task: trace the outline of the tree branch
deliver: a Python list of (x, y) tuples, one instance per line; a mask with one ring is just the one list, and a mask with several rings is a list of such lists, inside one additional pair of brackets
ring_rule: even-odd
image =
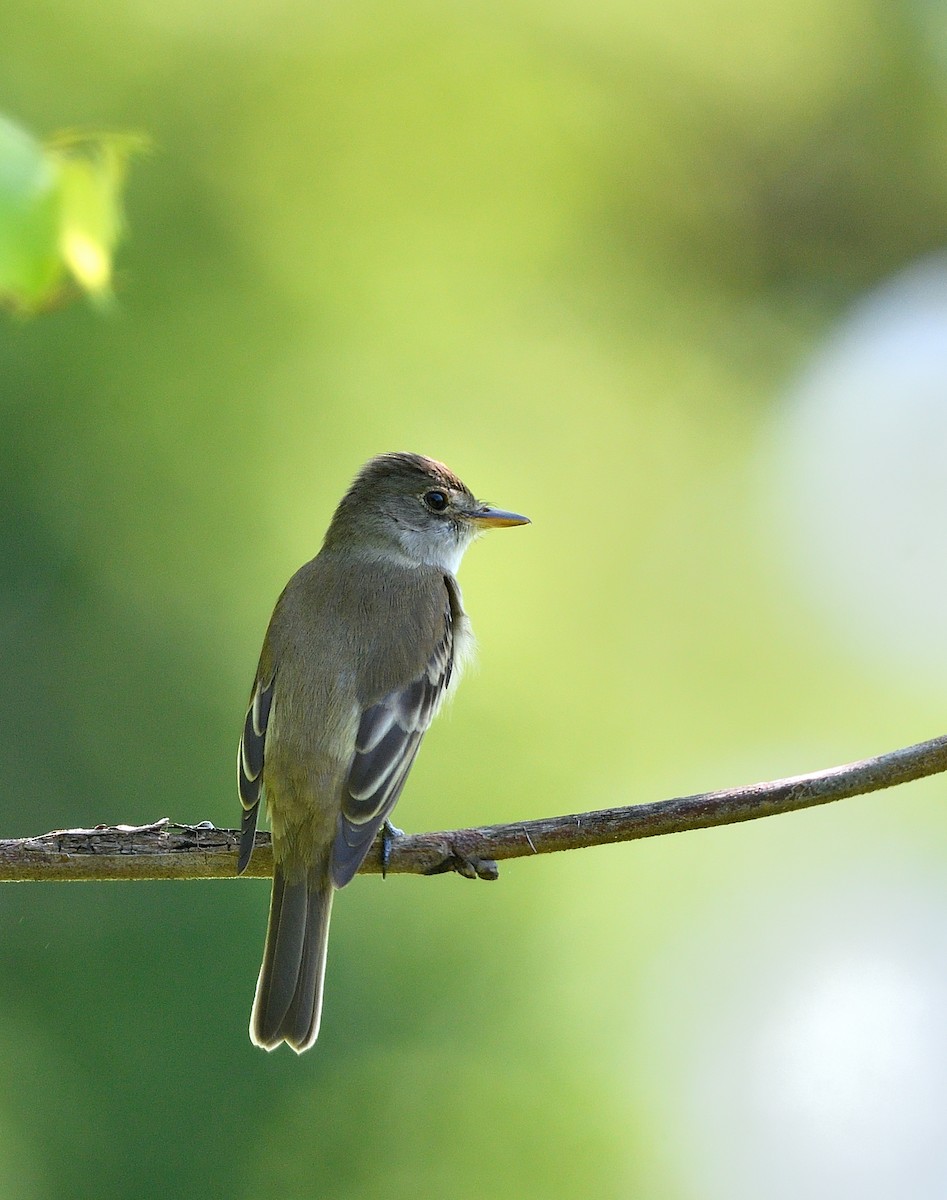
[[(509, 824), (397, 837), (390, 843), (386, 874), (432, 874), (453, 870), (472, 877), (496, 878), (496, 861), (695, 830), (777, 815), (891, 787), (947, 770), (947, 735), (865, 760), (793, 778), (651, 803)], [(233, 878), (235, 874), (238, 833), (204, 824), (189, 827), (164, 820), (148, 826), (59, 831), (31, 838), (0, 841), (0, 881)], [(272, 855), (269, 835), (258, 833), (255, 852), (246, 876), (263, 877), (272, 874)], [(382, 840), (379, 836), (360, 873), (382, 873)]]

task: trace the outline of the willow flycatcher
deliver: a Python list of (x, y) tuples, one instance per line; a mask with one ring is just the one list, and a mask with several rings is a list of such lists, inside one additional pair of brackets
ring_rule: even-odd
[(238, 872), (244, 871), (251, 857), (261, 798), (265, 799), (272, 831), (274, 876), (265, 948), (250, 1023), (250, 1040), (270, 1051), (285, 1040), (298, 1054), (312, 1046), (319, 1032), (329, 921), (334, 892), (351, 881), (397, 801), (424, 734), (459, 672), (472, 639), (455, 574), (467, 545), (484, 529), (529, 523), (526, 517), (480, 504), (463, 482), (442, 464), (417, 454), (391, 453), (374, 458), (362, 468), (334, 514), (319, 554), (292, 577), (278, 600), (265, 637), (238, 753), (238, 787), (243, 810)]

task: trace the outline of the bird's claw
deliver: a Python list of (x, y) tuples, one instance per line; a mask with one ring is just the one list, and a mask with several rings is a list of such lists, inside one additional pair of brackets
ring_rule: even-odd
[(499, 875), (497, 863), (493, 860), (465, 853), (454, 843), (447, 843), (442, 861), (424, 873), (431, 875), (449, 872), (456, 873), (467, 879), (497, 880)]
[(404, 831), (394, 826), (390, 820), (386, 817), (382, 829), (381, 859), (382, 877), (386, 878), (393, 844), (404, 836)]

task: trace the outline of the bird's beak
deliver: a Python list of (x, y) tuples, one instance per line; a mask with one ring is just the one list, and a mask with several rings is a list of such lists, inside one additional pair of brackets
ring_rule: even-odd
[(500, 528), (527, 524), (531, 521), (525, 516), (485, 505), (469, 512), (464, 515), (478, 528)]

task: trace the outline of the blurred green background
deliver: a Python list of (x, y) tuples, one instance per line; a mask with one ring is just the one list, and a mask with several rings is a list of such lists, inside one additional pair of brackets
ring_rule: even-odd
[[(232, 760), (269, 609), (290, 573), (317, 550), (332, 508), (360, 463), (380, 450), (413, 449), (445, 460), (480, 496), (530, 514), (533, 526), (486, 539), (467, 556), (461, 578), (480, 643), (479, 664), (428, 738), (396, 815), (406, 829), (446, 828), (641, 801), (814, 770), (945, 731), (944, 630), (915, 620), (911, 564), (943, 561), (943, 444), (911, 419), (904, 378), (883, 390), (906, 420), (895, 498), (920, 477), (925, 534), (906, 547), (843, 524), (821, 558), (806, 556), (841, 509), (805, 447), (854, 472), (846, 492), (855, 523), (892, 476), (890, 430), (874, 468), (858, 473), (849, 433), (874, 428), (855, 405), (833, 442), (801, 416), (830, 410), (800, 379), (873, 290), (947, 242), (947, 23), (939, 6), (846, 0), (673, 0), (660, 4), (354, 4), (217, 0), (76, 4), (7, 0), (0, 18), (0, 111), (41, 137), (67, 125), (145, 130), (156, 151), (131, 169), (113, 312), (82, 304), (0, 328), (0, 619), (3, 837), (106, 822), (238, 820)], [(255, 1051), (245, 1033), (267, 917), (264, 881), (6, 886), (0, 895), (0, 1197), (642, 1197), (655, 1200), (944, 1195), (947, 1190), (947, 986), (944, 782), (931, 782), (749, 826), (508, 864), (494, 886), (453, 879), (357, 879), (336, 904), (322, 1037), (306, 1057)], [(896, 621), (871, 607), (894, 580), (907, 580)], [(864, 542), (867, 556), (835, 575), (825, 564)], [(947, 368), (925, 394), (939, 413), (947, 397)], [(922, 632), (916, 652), (900, 651), (902, 631)], [(914, 361), (902, 342), (888, 365)]]

